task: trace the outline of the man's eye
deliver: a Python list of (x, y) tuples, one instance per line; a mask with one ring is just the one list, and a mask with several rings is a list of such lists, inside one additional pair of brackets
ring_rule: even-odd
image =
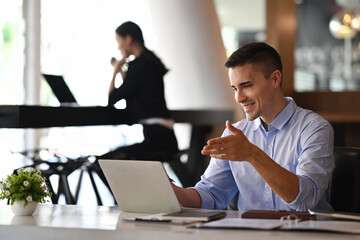
[(246, 84), (242, 86), (245, 88), (247, 88), (252, 86), (252, 84)]
[(234, 87), (232, 87), (232, 90), (236, 92), (238, 90)]

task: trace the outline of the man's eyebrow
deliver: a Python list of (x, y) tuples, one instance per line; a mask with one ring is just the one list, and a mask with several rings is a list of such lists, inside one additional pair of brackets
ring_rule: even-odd
[(239, 84), (240, 87), (248, 84), (252, 82), (250, 81), (246, 81), (248, 82), (243, 82)]
[(251, 81), (247, 81), (247, 82), (240, 83), (238, 86), (232, 85), (231, 84), (231, 88), (235, 88), (244, 86), (245, 85), (253, 83)]

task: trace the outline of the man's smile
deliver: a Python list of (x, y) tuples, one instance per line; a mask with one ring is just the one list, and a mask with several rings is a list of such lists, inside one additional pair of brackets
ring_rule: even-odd
[(256, 104), (253, 102), (251, 103), (243, 103), (242, 106), (244, 110), (246, 113), (252, 110), (252, 107)]

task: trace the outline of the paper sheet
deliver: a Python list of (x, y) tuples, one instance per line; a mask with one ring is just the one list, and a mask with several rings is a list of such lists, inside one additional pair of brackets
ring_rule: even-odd
[(251, 219), (231, 218), (227, 218), (216, 221), (201, 224), (197, 224), (196, 227), (203, 228), (215, 228), (248, 229), (271, 230), (277, 229), (282, 230), (291, 230), (314, 231), (319, 231), (336, 232), (356, 234), (360, 234), (360, 222), (356, 221), (296, 221), (285, 221), (269, 219)]

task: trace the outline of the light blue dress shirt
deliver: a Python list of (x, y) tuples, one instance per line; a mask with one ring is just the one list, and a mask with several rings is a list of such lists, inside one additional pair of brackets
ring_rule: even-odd
[[(253, 121), (243, 119), (233, 125), (242, 131), (251, 143), (259, 147), (272, 159), (284, 168), (296, 174), (299, 180), (299, 194), (293, 202), (287, 203), (278, 196), (260, 176), (248, 162), (237, 162), (212, 158), (208, 167), (194, 189), (200, 194), (202, 202), (202, 208), (213, 209), (225, 209), (233, 197), (239, 190), (238, 210), (258, 209), (307, 211), (309, 208), (323, 210), (331, 210), (332, 208), (328, 202), (328, 185), (334, 167), (333, 152), (333, 129), (327, 121), (312, 111), (303, 109), (297, 106), (291, 98), (285, 98), (288, 104), (269, 126), (268, 131), (265, 130), (259, 117)], [(232, 134), (229, 130), (225, 129), (223, 136)]]

